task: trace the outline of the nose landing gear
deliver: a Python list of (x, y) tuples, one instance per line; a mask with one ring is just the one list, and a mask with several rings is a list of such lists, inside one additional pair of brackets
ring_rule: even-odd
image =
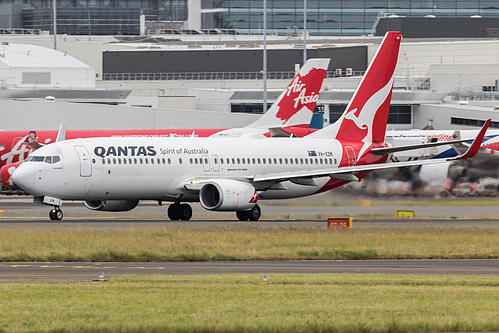
[(49, 216), (51, 220), (62, 220), (63, 216), (63, 214), (62, 210), (58, 207), (55, 207), (50, 211)]

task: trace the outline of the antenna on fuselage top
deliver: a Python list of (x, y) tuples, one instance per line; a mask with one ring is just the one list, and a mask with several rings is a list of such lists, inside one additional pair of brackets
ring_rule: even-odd
[(65, 139), (66, 128), (65, 123), (61, 123), (55, 142), (64, 141)]

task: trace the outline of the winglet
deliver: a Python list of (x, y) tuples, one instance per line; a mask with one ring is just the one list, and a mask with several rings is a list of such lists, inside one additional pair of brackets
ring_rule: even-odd
[(485, 123), (480, 131), (473, 141), (472, 143), (466, 152), (450, 160), (452, 160), (465, 159), (470, 158), (476, 155), (484, 138), (486, 132), (490, 124), (491, 120), (492, 119), (488, 119)]
[(66, 128), (65, 123), (61, 123), (55, 142), (63, 141), (65, 140)]

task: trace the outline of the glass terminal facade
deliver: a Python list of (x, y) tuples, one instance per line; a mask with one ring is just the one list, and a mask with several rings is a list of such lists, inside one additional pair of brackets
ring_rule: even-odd
[[(462, 18), (476, 16), (487, 18), (499, 18), (499, 1), (428, 0), (307, 0), (307, 30), (312, 35), (351, 36), (369, 35), (373, 33), (373, 29), (379, 18), (394, 15), (410, 17)], [(104, 31), (109, 29), (100, 23), (107, 19), (108, 24), (122, 25), (114, 30), (125, 34), (128, 16), (124, 9), (134, 9), (145, 15), (147, 29), (182, 29), (184, 22), (188, 20), (188, 0), (83, 0), (79, 1), (69, 0), (57, 0), (58, 11), (68, 10), (67, 22), (61, 22), (63, 31), (66, 24), (68, 31), (81, 31), (86, 35), (89, 29), (88, 22), (99, 15), (98, 11), (106, 9), (102, 14), (103, 19), (90, 24), (95, 26), (91, 33), (99, 34), (100, 25)], [(263, 0), (198, 0), (206, 11), (201, 14), (202, 29), (235, 29), (240, 33), (261, 33), (263, 28)], [(270, 33), (277, 33), (281, 35), (290, 35), (302, 33), (304, 23), (303, 10), (305, 0), (267, 0), (267, 27)], [(51, 10), (52, 1), (42, 0), (22, 0), (25, 19), (24, 28), (40, 29), (50, 31), (45, 23)], [(0, 0), (0, 4), (15, 3), (18, 0)], [(72, 14), (75, 18), (75, 23), (68, 22)]]
[[(173, 29), (181, 27), (187, 19), (188, 9), (188, 0), (115, 0), (111, 1), (95, 0), (83, 0), (79, 1), (67, 0), (57, 0), (57, 23), (58, 33), (77, 35), (140, 35), (140, 15), (144, 13), (146, 21), (146, 29)], [(24, 1), (22, 13), (23, 29), (37, 29), (52, 32), (52, 20), (53, 14), (52, 1), (40, 0)], [(0, 0), (0, 5), (12, 2), (17, 0)]]
[[(140, 32), (140, 9), (136, 8), (83, 8), (67, 7), (67, 8), (57, 8), (57, 31), (59, 34), (82, 35), (138, 35)], [(24, 28), (29, 29), (38, 29), (45, 31), (53, 32), (53, 11), (49, 8), (43, 9), (25, 9), (22, 13)]]
[[(328, 0), (307, 0), (307, 28), (311, 35), (355, 36), (371, 34), (378, 17), (385, 15), (396, 15), (410, 17), (422, 17), (430, 15), (437, 17), (468, 17), (476, 15), (499, 18), (499, 1), (477, 1), (443, 0), (424, 1), (416, 0), (397, 1), (389, 0), (342, 0), (338, 1)], [(223, 14), (223, 28), (236, 29), (240, 32), (261, 32), (263, 19), (263, 0), (224, 0), (221, 4), (225, 10)], [(291, 35), (301, 32), (304, 20), (303, 15), (304, 0), (267, 0), (267, 29), (282, 35)]]

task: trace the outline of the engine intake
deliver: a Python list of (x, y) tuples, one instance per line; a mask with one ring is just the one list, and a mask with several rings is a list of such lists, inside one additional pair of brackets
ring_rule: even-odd
[(138, 205), (139, 201), (137, 200), (101, 200), (99, 201), (84, 201), (84, 204), (88, 209), (102, 211), (112, 211), (116, 212), (123, 211), (128, 211), (134, 209)]
[(208, 210), (225, 211), (241, 211), (248, 210), (255, 206), (257, 202), (257, 190), (250, 184), (234, 180), (226, 180), (223, 179), (209, 182), (203, 185), (200, 191), (199, 197), (202, 207)]

